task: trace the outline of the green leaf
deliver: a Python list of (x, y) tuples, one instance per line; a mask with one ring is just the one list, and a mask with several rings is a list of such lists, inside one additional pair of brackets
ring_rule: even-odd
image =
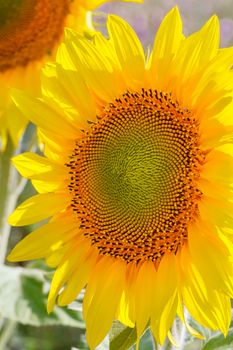
[(205, 345), (202, 349), (203, 350), (226, 350), (233, 349), (233, 329), (230, 329), (226, 338), (221, 334), (219, 334), (211, 338)]
[(80, 312), (63, 308), (55, 307), (54, 311), (49, 316), (46, 309), (47, 297), (43, 290), (45, 286), (44, 282), (43, 271), (35, 269), (30, 269), (15, 267), (2, 266), (0, 269), (0, 310), (1, 316), (24, 324), (36, 326), (57, 325), (71, 326), (73, 327), (84, 328), (84, 324)]
[(150, 329), (148, 328), (143, 335), (140, 340), (139, 350), (153, 350), (155, 349), (154, 342)]
[(114, 322), (114, 323), (110, 336), (110, 350), (124, 350), (128, 349), (133, 345), (135, 344), (137, 339), (136, 328), (132, 328), (123, 326), (120, 322)]

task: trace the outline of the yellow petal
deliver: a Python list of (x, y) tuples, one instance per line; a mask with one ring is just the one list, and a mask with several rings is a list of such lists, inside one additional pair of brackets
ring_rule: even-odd
[(206, 224), (202, 220), (200, 222), (191, 226), (189, 230), (189, 238), (188, 242), (191, 256), (193, 263), (200, 273), (207, 284), (213, 288), (220, 290), (232, 297), (233, 295), (233, 263), (232, 259), (233, 253), (233, 246), (231, 242), (214, 228)]
[(68, 171), (64, 165), (57, 162), (55, 162), (50, 159), (31, 153), (27, 152), (12, 158), (13, 163), (22, 176), (31, 179), (34, 186), (39, 193), (52, 192), (58, 189), (58, 188), (62, 189), (62, 185), (68, 178)]
[(141, 86), (142, 82), (144, 78), (145, 68), (145, 61), (144, 52), (140, 42), (137, 36), (129, 24), (120, 18), (114, 15), (110, 15), (107, 22), (107, 26), (109, 34), (115, 48), (115, 50), (123, 71), (123, 73), (127, 80), (129, 85), (133, 87)]
[(200, 212), (200, 218), (204, 221), (208, 222), (210, 224), (216, 225), (221, 229), (229, 228), (233, 227), (233, 206), (232, 202), (227, 202), (225, 199), (221, 200), (214, 198), (203, 196), (198, 204), (199, 214)]
[(184, 314), (183, 306), (181, 300), (178, 304), (178, 308), (177, 313), (180, 318), (185, 325), (186, 328), (191, 335), (196, 338), (200, 339), (204, 339), (204, 336), (194, 329), (187, 321)]
[(172, 74), (172, 67), (174, 58), (179, 48), (180, 44), (184, 37), (182, 33), (182, 23), (179, 12), (178, 8), (174, 7), (165, 17), (162, 22), (157, 32), (155, 40), (154, 45), (150, 58), (148, 68), (148, 77), (153, 87), (157, 88), (161, 88), (166, 87), (166, 84), (168, 84), (169, 79)]
[(233, 133), (233, 127), (231, 126), (226, 126), (219, 122), (218, 120), (214, 119), (210, 119), (206, 120), (206, 122), (204, 119), (200, 120), (200, 146), (204, 151), (204, 149), (208, 149), (220, 146), (227, 143), (230, 143), (232, 139)]
[(213, 149), (207, 154), (204, 165), (203, 166), (201, 171), (201, 175), (202, 177), (211, 181), (215, 181), (216, 180), (228, 184), (233, 181), (233, 157), (230, 155), (225, 153), (218, 150)]
[(70, 201), (69, 195), (62, 193), (42, 193), (44, 194), (39, 194), (32, 197), (27, 200), (18, 206), (13, 213), (9, 216), (8, 221), (10, 225), (16, 226), (20, 226), (29, 225), (36, 222), (40, 221), (52, 216), (62, 210), (66, 208)]
[(24, 152), (26, 153), (24, 153), (12, 158), (12, 161), (14, 165), (19, 172), (22, 176), (30, 179), (34, 179), (32, 178), (38, 179), (40, 175), (44, 173), (46, 174), (50, 174), (56, 179), (58, 176), (60, 179), (64, 178), (67, 173), (65, 166), (64, 166), (52, 161), (49, 159), (45, 157), (40, 156), (34, 153)]
[[(70, 153), (71, 153), (73, 149), (75, 144), (75, 140), (68, 140), (61, 136), (63, 135), (58, 135), (55, 130), (53, 131), (54, 132), (43, 129), (38, 129), (38, 133), (39, 139), (43, 142), (44, 148), (44, 152), (45, 156), (52, 160), (64, 164), (67, 162), (67, 158)], [(79, 130), (77, 131), (77, 138), (80, 134)]]
[(159, 266), (154, 282), (153, 291), (153, 300), (151, 314), (151, 327), (153, 334), (159, 343), (161, 344), (163, 343), (172, 324), (175, 318), (176, 313), (178, 304), (178, 292), (177, 294), (178, 284), (177, 268), (176, 257), (172, 254), (166, 254), (162, 259)]
[(115, 317), (116, 311), (119, 304), (121, 295), (123, 290), (125, 278), (126, 264), (121, 261), (115, 261), (111, 266), (110, 270), (104, 270), (100, 273), (105, 277), (105, 281), (102, 285), (97, 278), (94, 283), (98, 282), (94, 287), (93, 282), (91, 279), (88, 283), (87, 289), (94, 288), (95, 292), (90, 303), (86, 317), (86, 326), (87, 330), (86, 335), (88, 343), (91, 349), (93, 349), (100, 343), (110, 330), (112, 323)]
[(87, 120), (91, 120), (95, 118), (96, 113), (94, 105), (93, 100), (84, 81), (81, 76), (81, 75), (74, 71), (68, 70), (59, 65), (55, 65), (47, 64), (43, 70), (41, 78), (42, 82), (42, 89), (43, 95), (47, 98), (51, 99), (61, 107), (65, 111), (67, 116), (78, 123), (80, 129), (83, 129), (87, 124)]
[[(93, 37), (93, 41), (97, 49), (98, 50), (103, 53), (105, 57), (108, 57), (108, 59), (111, 63), (111, 64), (117, 72), (120, 72), (121, 70), (121, 65), (118, 59), (118, 57), (116, 51), (115, 51), (113, 42), (105, 37), (102, 33), (98, 32), (96, 32)], [(122, 78), (124, 79), (123, 75)]]
[(90, 245), (89, 240), (81, 238), (76, 240), (73, 244), (69, 245), (66, 252), (63, 257), (61, 262), (58, 267), (53, 277), (48, 298), (48, 302), (47, 306), (48, 312), (51, 312), (53, 308), (58, 294), (60, 290), (63, 286), (69, 279), (72, 274), (76, 268), (82, 261), (86, 259)]
[(88, 285), (86, 289), (83, 305), (83, 309), (84, 319), (86, 319), (88, 312), (90, 306), (94, 295), (97, 289), (97, 286), (100, 284), (104, 285), (106, 277), (108, 277), (110, 269), (111, 269), (114, 262), (113, 259), (107, 256), (103, 256), (105, 257), (101, 257), (95, 266), (90, 276)]
[(69, 139), (75, 139), (77, 135), (75, 131), (75, 125), (70, 123), (63, 112), (54, 105), (52, 107), (52, 103), (47, 104), (39, 99), (32, 98), (25, 93), (21, 91), (17, 90), (13, 90), (12, 94), (12, 98), (16, 105), (25, 116), (39, 127), (46, 130), (50, 130), (52, 132), (56, 131), (59, 134)]
[(137, 333), (139, 339), (144, 331), (152, 313), (152, 304), (153, 304), (152, 300), (154, 297), (154, 291), (153, 289), (155, 276), (156, 272), (154, 264), (151, 262), (146, 262), (139, 268), (135, 289), (135, 313)]
[(55, 251), (50, 252), (48, 256), (46, 257), (45, 258), (46, 265), (52, 268), (56, 268), (60, 263), (64, 255), (65, 250), (64, 246), (59, 247), (61, 248), (55, 249)]
[(226, 336), (231, 320), (231, 311), (230, 298), (215, 290), (207, 285), (193, 263), (189, 254), (187, 247), (183, 247), (180, 256), (180, 263), (181, 279), (182, 283), (181, 290), (183, 301), (191, 315), (201, 324), (205, 327), (215, 330), (221, 330)]
[(15, 105), (14, 103), (11, 103), (7, 110), (5, 112), (6, 123), (6, 127), (9, 132), (11, 138), (16, 148), (18, 145), (19, 140), (28, 123), (28, 120)]
[[(129, 299), (127, 298), (126, 293), (127, 292), (123, 291), (120, 302), (119, 307), (119, 311), (118, 309), (116, 318), (123, 324), (129, 327), (133, 328), (135, 325), (135, 324), (130, 317)], [(131, 304), (133, 301), (134, 300), (131, 300)]]
[(76, 267), (74, 272), (73, 273), (70, 277), (64, 289), (61, 293), (58, 298), (58, 305), (63, 306), (67, 305), (73, 301), (74, 301), (77, 296), (78, 296), (82, 289), (87, 283), (90, 273), (94, 267), (96, 263), (97, 253), (95, 249), (93, 249), (93, 250), (87, 257), (83, 255), (83, 259), (79, 261), (79, 263)]
[(74, 237), (78, 232), (77, 227), (77, 223), (73, 221), (70, 217), (65, 218), (59, 218), (59, 221), (52, 221), (42, 226), (31, 233), (18, 243), (14, 249), (13, 249), (8, 257), (8, 261), (24, 261), (34, 259), (38, 259), (44, 257), (52, 251)]
[(66, 47), (65, 43), (61, 43), (59, 47), (58, 48), (56, 58), (56, 62), (62, 66), (65, 69), (73, 71), (76, 71), (76, 66), (74, 61), (73, 61), (69, 51), (68, 50), (67, 45)]
[[(66, 40), (66, 51), (68, 52), (69, 56), (76, 65), (76, 69), (85, 81), (90, 90), (93, 94), (98, 96), (105, 103), (114, 100), (117, 96), (125, 91), (125, 83), (123, 79), (121, 74), (116, 70), (116, 66), (112, 64), (112, 60), (97, 49), (95, 45), (91, 44), (90, 41), (79, 35), (75, 35), (72, 39)], [(67, 31), (67, 35), (71, 32)]]
[[(192, 86), (189, 91), (189, 95), (191, 99), (191, 106), (196, 110), (203, 109), (203, 105), (207, 106), (208, 104), (212, 103), (222, 97), (227, 94), (227, 90), (232, 90), (232, 87), (227, 89), (227, 85), (232, 84), (232, 79), (230, 76), (232, 72), (230, 70), (232, 63), (233, 48), (227, 48), (223, 49), (219, 49), (215, 57), (214, 56), (208, 64), (208, 66), (204, 66), (199, 75), (192, 84)], [(205, 120), (205, 114), (203, 111), (203, 117)]]
[(227, 202), (232, 199), (233, 199), (232, 189), (230, 188), (228, 184), (223, 184), (217, 181), (209, 181), (206, 179), (200, 179), (199, 182), (199, 186), (198, 186), (201, 191), (203, 195), (200, 202), (201, 204), (205, 197), (213, 198), (222, 201), (226, 202), (226, 208), (227, 206)]
[(188, 79), (197, 72), (214, 57), (215, 57), (218, 51), (219, 46), (220, 34), (218, 18), (215, 16), (211, 17), (199, 31), (191, 35), (183, 41), (178, 54), (177, 54), (175, 62), (177, 69), (177, 71), (180, 76), (180, 84), (187, 79)]
[(138, 273), (138, 266), (133, 262), (127, 265), (126, 280), (124, 291), (123, 291), (117, 314), (117, 319), (123, 323), (124, 324), (130, 327), (134, 327), (135, 326), (136, 314), (136, 300), (135, 302), (136, 294), (136, 284)]

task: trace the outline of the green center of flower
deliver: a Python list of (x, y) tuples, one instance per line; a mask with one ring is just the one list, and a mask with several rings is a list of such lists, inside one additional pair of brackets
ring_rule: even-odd
[(69, 187), (72, 194), (72, 206), (80, 221), (85, 235), (89, 237), (98, 248), (101, 254), (108, 254), (116, 257), (120, 257), (127, 261), (155, 260), (159, 261), (166, 251), (176, 252), (187, 238), (187, 230), (189, 223), (193, 221), (197, 215), (197, 202), (202, 194), (197, 188), (197, 182), (204, 155), (198, 147), (198, 126), (191, 112), (183, 109), (168, 95), (149, 90), (143, 90), (139, 93), (127, 93), (107, 106), (97, 122), (91, 126), (82, 139), (77, 140), (76, 146), (69, 163), (71, 179)]
[(25, 66), (31, 62), (39, 60), (52, 51), (62, 35), (66, 17), (69, 11), (69, 6), (70, 0), (62, 0), (58, 1), (54, 0), (0, 0), (0, 72), (4, 72), (10, 69)]

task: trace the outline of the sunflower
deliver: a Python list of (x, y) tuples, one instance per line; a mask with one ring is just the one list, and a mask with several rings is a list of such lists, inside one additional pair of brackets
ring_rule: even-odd
[(91, 41), (72, 30), (67, 30), (64, 42), (59, 48), (56, 63), (46, 65), (42, 75), (42, 98), (34, 99), (19, 91), (14, 92), (13, 98), (20, 111), (38, 126), (44, 145), (45, 157), (30, 153), (20, 154), (12, 160), (19, 172), (32, 181), (39, 194), (23, 202), (9, 218), (10, 224), (20, 226), (50, 218), (49, 222), (32, 232), (14, 248), (9, 257), (9, 261), (23, 261), (45, 257), (47, 264), (56, 268), (48, 299), (48, 311), (52, 310), (56, 302), (61, 306), (69, 304), (78, 296), (82, 288), (86, 287), (83, 305), (83, 311), (87, 329), (87, 339), (91, 349), (101, 342), (116, 318), (129, 327), (136, 326), (138, 338), (149, 324), (156, 341), (163, 343), (177, 314), (190, 329), (184, 317), (184, 307), (202, 326), (227, 333), (231, 318), (230, 298), (233, 294), (233, 199), (231, 183), (233, 179), (232, 136), (233, 89), (232, 68), (233, 48), (219, 49), (219, 26), (217, 17), (213, 16), (199, 31), (186, 38), (182, 33), (182, 22), (176, 6), (165, 17), (158, 31), (150, 57), (146, 59), (140, 42), (133, 30), (125, 21), (113, 15), (109, 16), (107, 24), (109, 40), (97, 32)]
[[(2, 139), (2, 148), (6, 147), (7, 135), (9, 133), (16, 147), (19, 139), (19, 138), (27, 123), (27, 121), (11, 102), (9, 88), (14, 87), (26, 90), (34, 94), (38, 94), (40, 90), (39, 75), (40, 70), (44, 62), (51, 60), (55, 57), (57, 46), (62, 41), (64, 26), (68, 26), (80, 30), (93, 30), (91, 19), (89, 15), (92, 10), (109, 0), (62, 0), (58, 1), (54, 0), (0, 0), (0, 135)], [(121, 0), (128, 1), (142, 2), (144, 0)]]

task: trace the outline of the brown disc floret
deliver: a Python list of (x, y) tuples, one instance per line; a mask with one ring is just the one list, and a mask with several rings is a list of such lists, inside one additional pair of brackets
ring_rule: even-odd
[(128, 262), (151, 260), (158, 263), (166, 252), (177, 252), (187, 239), (189, 224), (194, 221), (198, 213), (197, 203), (202, 194), (198, 187), (200, 170), (206, 154), (199, 149), (199, 126), (192, 112), (181, 107), (169, 94), (151, 90), (143, 90), (137, 93), (128, 92), (108, 105), (98, 117), (96, 123), (91, 124), (88, 131), (85, 131), (83, 137), (77, 140), (73, 153), (68, 164), (70, 177), (69, 187), (72, 197), (72, 207), (80, 222), (84, 235), (89, 238), (102, 254), (121, 258)]

